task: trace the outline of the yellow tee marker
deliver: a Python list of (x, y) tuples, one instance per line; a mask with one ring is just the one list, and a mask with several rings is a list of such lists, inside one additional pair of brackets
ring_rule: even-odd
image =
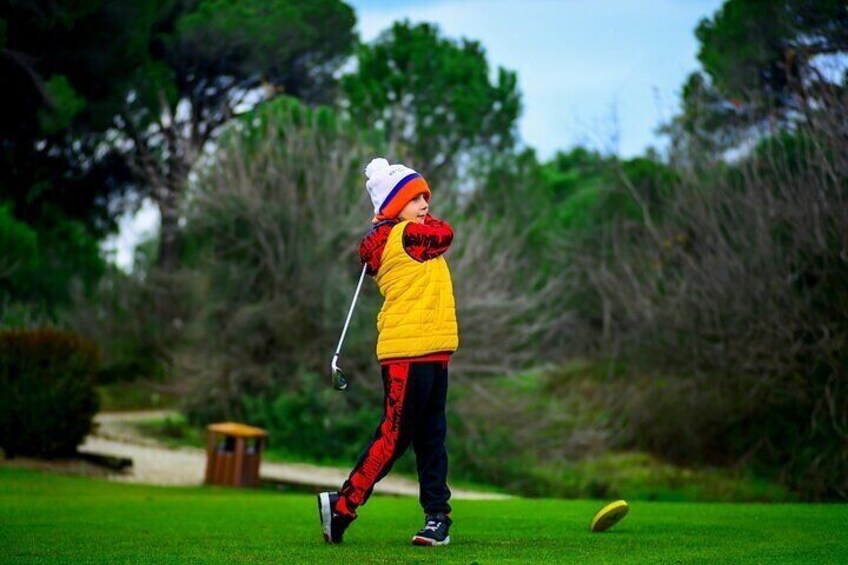
[(629, 507), (626, 501), (622, 500), (608, 504), (596, 513), (591, 522), (590, 529), (593, 532), (604, 532), (616, 524), (628, 514)]

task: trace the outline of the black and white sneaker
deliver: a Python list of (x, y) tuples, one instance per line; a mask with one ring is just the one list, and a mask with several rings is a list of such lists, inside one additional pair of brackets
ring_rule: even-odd
[(446, 545), (450, 543), (449, 529), (453, 521), (444, 513), (428, 514), (424, 526), (412, 539), (413, 545), (426, 546), (433, 546)]
[(323, 492), (318, 495), (318, 510), (323, 532), (324, 539), (327, 543), (338, 544), (342, 543), (344, 532), (356, 517), (339, 514), (334, 511), (339, 496), (337, 492)]

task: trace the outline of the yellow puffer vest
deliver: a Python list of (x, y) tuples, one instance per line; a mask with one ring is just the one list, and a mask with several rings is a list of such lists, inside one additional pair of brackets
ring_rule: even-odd
[(420, 263), (409, 256), (403, 248), (402, 237), (407, 221), (403, 221), (393, 227), (388, 237), (381, 260), (381, 264), (375, 279), (385, 300), (377, 319), (378, 338), (377, 347), (378, 360), (413, 357), (442, 352), (455, 352), (458, 346), (458, 330), (455, 311), (455, 302), (449, 268), (443, 256)]

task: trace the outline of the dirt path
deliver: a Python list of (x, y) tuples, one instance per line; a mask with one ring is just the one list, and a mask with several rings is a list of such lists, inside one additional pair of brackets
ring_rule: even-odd
[[(136, 422), (163, 419), (177, 414), (166, 411), (146, 411), (125, 413), (100, 413), (95, 417), (96, 429), (79, 449), (83, 452), (131, 458), (134, 464), (126, 473), (110, 475), (113, 480), (163, 485), (200, 485), (204, 478), (206, 456), (204, 450), (199, 448), (171, 448), (164, 446), (152, 439), (141, 436), (132, 424)], [(260, 477), (284, 484), (301, 486), (317, 489), (335, 489), (341, 486), (350, 469), (300, 464), (262, 462), (260, 468)], [(382, 480), (375, 488), (376, 493), (415, 496), (419, 495), (417, 482), (402, 478), (389, 476)], [(452, 489), (454, 499), (493, 500), (510, 498), (501, 494)]]

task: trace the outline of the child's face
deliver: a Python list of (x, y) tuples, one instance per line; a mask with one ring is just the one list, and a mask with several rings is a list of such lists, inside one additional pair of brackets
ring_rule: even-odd
[(408, 203), (399, 214), (399, 218), (402, 220), (409, 220), (418, 223), (423, 223), (424, 219), (429, 209), (429, 205), (423, 193), (421, 193)]

